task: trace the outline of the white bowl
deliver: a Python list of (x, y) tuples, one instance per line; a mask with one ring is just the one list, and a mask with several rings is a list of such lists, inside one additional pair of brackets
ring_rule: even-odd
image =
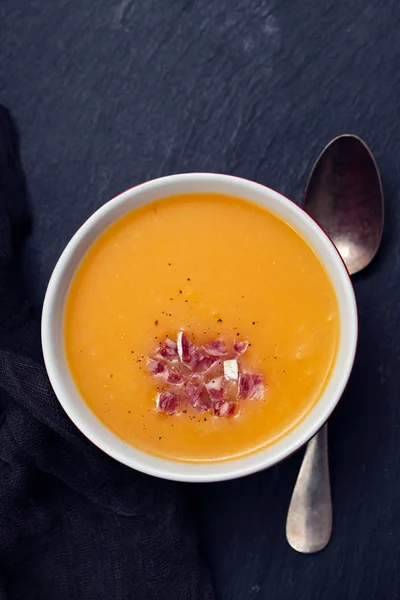
[[(65, 412), (86, 437), (112, 457), (128, 466), (151, 475), (174, 480), (197, 482), (221, 481), (246, 475), (274, 465), (300, 448), (318, 431), (328, 418), (342, 395), (353, 365), (357, 341), (357, 309), (352, 285), (346, 269), (332, 242), (320, 228), (303, 210), (275, 191), (254, 182), (226, 175), (199, 173), (169, 176), (148, 182), (128, 190), (104, 205), (91, 216), (76, 233), (63, 252), (55, 268), (49, 283), (43, 307), (42, 326), (42, 341), (45, 364), (52, 386)], [(105, 427), (85, 403), (78, 392), (72, 379), (66, 361), (63, 338), (63, 317), (65, 301), (71, 281), (81, 260), (95, 239), (110, 225), (126, 213), (137, 207), (163, 197), (190, 192), (219, 193), (239, 197), (263, 206), (280, 217), (300, 233), (310, 244), (320, 258), (330, 276), (338, 299), (340, 318), (340, 339), (335, 363), (329, 380), (319, 400), (308, 414), (291, 432), (274, 444), (253, 454), (229, 461), (203, 464), (177, 462), (149, 455), (124, 442)]]

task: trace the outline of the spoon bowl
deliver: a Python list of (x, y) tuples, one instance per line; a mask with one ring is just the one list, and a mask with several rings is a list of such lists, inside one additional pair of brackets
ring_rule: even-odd
[(383, 233), (384, 215), (383, 192), (378, 169), (374, 157), (366, 144), (357, 136), (348, 134), (337, 137), (327, 145), (315, 163), (303, 195), (302, 206), (306, 211), (324, 230), (331, 239), (342, 257), (350, 274), (354, 274), (367, 267), (378, 251)]

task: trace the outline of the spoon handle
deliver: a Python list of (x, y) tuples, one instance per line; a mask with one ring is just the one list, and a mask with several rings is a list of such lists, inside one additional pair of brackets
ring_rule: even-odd
[(287, 517), (286, 528), (286, 534), (287, 540), (292, 547), (299, 552), (306, 553), (313, 553), (322, 550), (329, 542), (332, 530), (332, 507), (329, 470), (327, 424), (309, 441), (303, 460), (292, 496)]

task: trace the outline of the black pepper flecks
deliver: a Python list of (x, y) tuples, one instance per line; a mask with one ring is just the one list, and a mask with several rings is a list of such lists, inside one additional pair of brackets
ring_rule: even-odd
[(162, 440), (162, 437), (160, 435), (158, 439), (161, 440)]
[(254, 325), (257, 323), (254, 321), (251, 323)]
[(130, 410), (126, 411), (130, 414), (131, 414), (131, 411)]
[(185, 414), (187, 414), (187, 410), (185, 410), (181, 411)]
[(171, 263), (168, 263), (168, 266), (171, 266)]
[(157, 326), (159, 322), (157, 321), (159, 320), (155, 320), (154, 323), (156, 326)]
[(189, 278), (187, 278), (187, 281), (191, 281), (191, 279)]
[(222, 323), (223, 322), (221, 318), (220, 317), (217, 321), (218, 323)]
[(182, 294), (184, 292), (181, 290), (179, 290), (179, 293)]

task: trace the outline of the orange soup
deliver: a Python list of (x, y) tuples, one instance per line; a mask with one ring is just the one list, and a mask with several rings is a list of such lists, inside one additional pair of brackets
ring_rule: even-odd
[[(318, 400), (330, 375), (339, 340), (339, 316), (337, 300), (330, 279), (319, 259), (307, 242), (289, 225), (263, 208), (238, 198), (208, 194), (193, 194), (167, 198), (136, 209), (119, 220), (100, 235), (84, 257), (71, 284), (66, 303), (64, 325), (66, 355), (72, 376), (83, 399), (99, 419), (119, 437), (142, 451), (174, 460), (192, 462), (228, 460), (252, 453), (279, 440), (298, 424)], [(158, 375), (148, 366), (168, 338), (173, 346), (181, 332), (197, 347), (221, 340), (228, 349), (225, 358), (232, 359), (232, 345), (235, 340), (243, 342), (246, 350), (240, 357), (240, 369), (259, 378), (263, 386), (262, 393), (248, 394), (230, 410), (217, 414), (213, 408), (198, 410), (184, 403), (169, 412), (160, 411), (160, 396), (168, 387), (163, 373)]]

